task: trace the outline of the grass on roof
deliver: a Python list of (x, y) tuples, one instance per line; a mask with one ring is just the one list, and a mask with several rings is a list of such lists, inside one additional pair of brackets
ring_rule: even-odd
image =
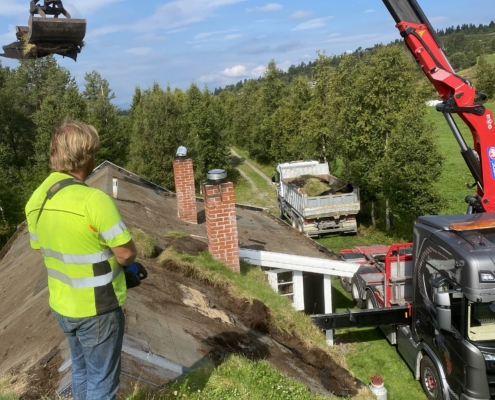
[(152, 258), (155, 254), (155, 247), (156, 243), (155, 238), (147, 234), (143, 230), (136, 228), (130, 228), (129, 230), (137, 249), (139, 256), (148, 258)]

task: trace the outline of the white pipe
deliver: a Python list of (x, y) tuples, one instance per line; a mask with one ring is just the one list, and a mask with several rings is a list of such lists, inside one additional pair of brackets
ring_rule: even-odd
[(112, 188), (113, 190), (113, 196), (116, 200), (118, 197), (118, 180), (117, 178), (113, 178)]

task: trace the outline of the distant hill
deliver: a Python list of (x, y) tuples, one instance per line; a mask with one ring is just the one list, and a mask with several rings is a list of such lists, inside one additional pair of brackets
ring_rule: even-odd
[[(437, 33), (444, 46), (444, 51), (452, 66), (457, 71), (463, 70), (461, 75), (469, 77), (473, 75), (472, 67), (476, 65), (477, 60), (480, 55), (486, 55), (487, 62), (491, 63), (495, 62), (495, 28), (495, 23), (493, 20), (487, 25), (464, 24), (437, 30)], [(282, 79), (289, 83), (297, 76), (305, 76), (310, 80), (312, 77), (312, 70), (317, 61), (315, 60), (307, 63), (303, 62), (298, 65), (292, 65), (286, 72), (282, 72)], [(218, 94), (225, 90), (233, 91), (235, 92), (241, 90), (244, 85), (248, 80), (244, 79), (232, 85), (228, 85), (223, 88), (216, 88), (213, 94)], [(368, 48), (364, 49), (360, 47), (353, 52), (358, 55), (362, 55), (382, 45), (377, 44), (372, 48)], [(331, 65), (335, 67), (339, 65), (342, 55), (333, 55), (331, 58)], [(397, 39), (386, 46), (395, 45), (403, 43), (403, 39)], [(261, 76), (258, 80), (263, 80)]]

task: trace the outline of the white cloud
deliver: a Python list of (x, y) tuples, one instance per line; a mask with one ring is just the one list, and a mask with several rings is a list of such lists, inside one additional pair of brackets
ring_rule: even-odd
[(289, 19), (294, 20), (303, 19), (307, 19), (312, 17), (312, 13), (311, 12), (301, 11), (296, 11), (288, 17)]
[(248, 76), (247, 71), (245, 66), (241, 65), (237, 65), (231, 68), (226, 68), (223, 72), (222, 70), (222, 75), (226, 76), (227, 77), (235, 77)]
[(372, 13), (376, 12), (376, 11), (372, 9), (369, 9), (364, 12), (366, 13)]
[(158, 42), (168, 40), (168, 37), (164, 36), (155, 35), (154, 33), (150, 33), (138, 37), (137, 40), (143, 41), (154, 42)]
[(126, 29), (127, 27), (123, 25), (109, 25), (105, 26), (102, 26), (98, 28), (90, 30), (87, 32), (85, 40), (88, 41), (94, 40), (96, 38), (100, 36), (103, 36), (112, 33), (118, 32)]
[(277, 64), (277, 68), (281, 69), (283, 71), (287, 72), (287, 71), (294, 63), (288, 60), (287, 60), (282, 63)]
[(306, 22), (302, 23), (298, 25), (294, 28), (291, 30), (294, 31), (300, 30), (313, 29), (318, 28), (326, 25), (325, 21), (329, 19), (334, 18), (330, 16), (330, 17), (319, 18), (310, 20)]
[(28, 19), (29, 15), (29, 6), (28, 2), (24, 2), (21, 4), (10, 2), (7, 4), (2, 4), (0, 8), (0, 16), (4, 16), (8, 17), (20, 15), (26, 14), (26, 20)]
[(242, 36), (241, 34), (229, 34), (224, 37), (225, 40), (230, 40), (238, 38)]
[(216, 9), (241, 2), (246, 0), (176, 0), (167, 3), (158, 8), (150, 17), (141, 20), (135, 23), (131, 28), (131, 30), (144, 32), (153, 31), (157, 29), (168, 29), (168, 30), (180, 28), (191, 24), (200, 22), (211, 16)]
[(283, 7), (281, 4), (275, 3), (269, 3), (266, 5), (261, 7), (249, 8), (246, 10), (249, 12), (274, 12), (279, 11), (284, 8)]
[(73, 18), (86, 18), (86, 16), (93, 13), (99, 9), (103, 8), (108, 5), (119, 2), (121, 2), (124, 0), (87, 0), (83, 1), (77, 1), (73, 2), (65, 1), (64, 6), (69, 12)]
[(136, 48), (131, 48), (126, 50), (126, 53), (132, 54), (138, 56), (142, 56), (147, 55), (153, 53), (154, 50), (152, 48), (148, 47), (140, 47)]
[(261, 65), (255, 68), (251, 71), (251, 75), (255, 77), (259, 77), (264, 75), (266, 71), (266, 66)]
[(8, 32), (5, 33), (0, 35), (0, 44), (4, 45), (5, 44), (10, 44), (10, 43), (15, 41), (16, 40), (16, 36), (15, 31), (16, 33), (15, 26), (13, 25), (9, 25), (8, 28)]
[[(180, 32), (185, 30), (185, 26), (203, 21), (212, 15), (215, 10), (220, 7), (242, 2), (247, 0), (177, 0), (166, 3), (157, 9), (152, 15), (146, 18), (142, 19), (131, 25), (111, 25), (100, 27), (89, 32), (87, 39), (91, 39), (111, 33), (122, 31), (129, 31), (145, 33), (153, 32), (159, 30), (164, 30), (168, 33)], [(104, 5), (123, 0), (90, 0), (89, 3), (95, 5), (100, 3)]]
[(221, 31), (205, 32), (195, 35), (194, 39), (196, 40), (203, 39), (207, 38), (211, 36), (220, 35), (222, 34), (234, 32), (234, 30), (224, 30), (226, 31)]

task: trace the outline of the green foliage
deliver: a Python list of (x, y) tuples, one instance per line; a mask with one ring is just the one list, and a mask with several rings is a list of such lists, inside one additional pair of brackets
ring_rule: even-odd
[(152, 88), (142, 91), (139, 102), (131, 111), (133, 122), (131, 130), (131, 139), (129, 167), (133, 172), (146, 178), (155, 183), (168, 188), (174, 188), (173, 170), (172, 166), (176, 151), (179, 146), (189, 144), (184, 140), (188, 138), (187, 121), (183, 118), (184, 112), (184, 102), (183, 97), (171, 91), (169, 86), (165, 92), (156, 82)]
[[(293, 81), (289, 88), (288, 96), (282, 98), (279, 106), (272, 115), (272, 138), (270, 152), (270, 161), (279, 163), (294, 159), (303, 158), (311, 158), (315, 151), (315, 146), (311, 135), (306, 135), (306, 130), (304, 120), (303, 120), (305, 111), (310, 107), (311, 92), (311, 88), (307, 79), (302, 77), (297, 77)], [(302, 154), (308, 154), (303, 157)]]
[(283, 97), (285, 93), (286, 86), (281, 79), (281, 72), (277, 67), (273, 59), (268, 65), (260, 89), (257, 106), (257, 111), (259, 115), (257, 123), (254, 124), (251, 137), (248, 143), (248, 151), (257, 160), (266, 162), (272, 159), (271, 148), (273, 143), (274, 137), (273, 133), (275, 129), (274, 119), (272, 117), (279, 107), (279, 103)]
[(337, 139), (342, 149), (342, 157), (349, 179), (360, 187), (365, 199), (373, 200), (383, 198), (387, 199), (395, 215), (407, 219), (415, 218), (420, 215), (439, 212), (439, 195), (434, 189), (433, 184), (438, 178), (442, 160), (431, 134), (432, 130), (424, 121), (426, 108), (424, 90), (417, 84), (418, 76), (417, 71), (404, 49), (391, 46), (379, 48), (368, 57), (358, 60), (351, 56), (343, 58), (334, 81), (336, 97), (337, 128), (340, 133)]
[(102, 77), (98, 72), (94, 71), (90, 73), (85, 73), (85, 79), (86, 83), (83, 95), (87, 101), (89, 109), (89, 115), (88, 122), (95, 127), (99, 134), (100, 142), (99, 150), (96, 156), (96, 163), (99, 164), (106, 160), (118, 164), (122, 164), (126, 162), (129, 139), (127, 133), (123, 128), (123, 124), (121, 119), (118, 115), (119, 111), (117, 107), (110, 102), (116, 97), (111, 90), (108, 81)]
[(477, 89), (487, 94), (489, 99), (493, 99), (495, 95), (495, 64), (487, 62), (484, 56), (481, 56), (475, 69), (477, 85)]

